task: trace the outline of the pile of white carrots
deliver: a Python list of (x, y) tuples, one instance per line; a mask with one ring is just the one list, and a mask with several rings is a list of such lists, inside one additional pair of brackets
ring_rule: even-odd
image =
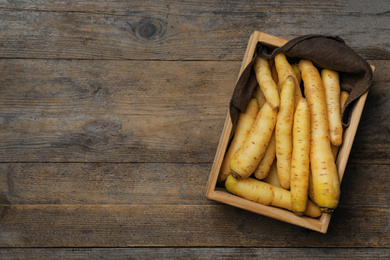
[[(331, 212), (338, 206), (340, 191), (340, 183), (335, 160), (339, 147), (342, 143), (343, 129), (341, 118), (341, 111), (349, 93), (340, 90), (339, 75), (337, 71), (326, 69), (317, 69), (310, 60), (301, 59), (298, 64), (290, 64), (284, 53), (280, 53), (270, 60), (257, 57), (253, 67), (258, 83), (253, 97), (250, 101), (245, 112), (240, 113), (232, 140), (224, 158), (219, 175), (218, 181), (224, 183), (227, 190), (232, 193), (255, 202), (282, 208), (292, 211), (299, 215), (306, 215), (312, 217), (318, 217), (323, 212)], [(303, 80), (303, 95), (300, 86)]]

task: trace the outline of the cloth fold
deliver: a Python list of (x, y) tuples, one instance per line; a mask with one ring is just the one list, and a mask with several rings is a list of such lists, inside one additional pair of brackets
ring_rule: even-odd
[(342, 120), (344, 127), (349, 125), (353, 103), (370, 88), (373, 82), (373, 75), (372, 70), (367, 61), (357, 54), (354, 50), (347, 46), (344, 40), (337, 36), (313, 35), (304, 35), (291, 40), (279, 48), (271, 49), (259, 43), (256, 48), (253, 58), (240, 75), (235, 87), (229, 106), (229, 110), (233, 126), (235, 129), (238, 114), (245, 111), (246, 107), (253, 95), (254, 90), (257, 85), (256, 77), (252, 69), (252, 66), (257, 56), (268, 59), (272, 58), (279, 53), (284, 53), (289, 60), (307, 59), (312, 61), (319, 69), (329, 69), (339, 71), (341, 89), (348, 92), (349, 96), (345, 103), (342, 113)]

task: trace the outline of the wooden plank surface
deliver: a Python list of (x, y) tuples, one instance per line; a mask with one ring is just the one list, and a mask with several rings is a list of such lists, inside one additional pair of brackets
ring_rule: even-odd
[(18, 0), (18, 2), (10, 1), (4, 1), (0, 2), (0, 8), (6, 10), (24, 10), (47, 11), (69, 11), (78, 12), (109, 13), (128, 15), (130, 10), (136, 13), (142, 12), (147, 13), (147, 11), (151, 13), (167, 11), (167, 10), (184, 15), (208, 11), (236, 13), (245, 12), (261, 12), (265, 10), (269, 12), (300, 12), (309, 11), (313, 13), (331, 12), (340, 13), (362, 13), (379, 15), (383, 15), (388, 7), (386, 1), (374, 0), (369, 3), (357, 0), (343, 1), (338, 0), (334, 1), (330, 4), (316, 1), (307, 1), (301, 0), (280, 2), (275, 0), (265, 1), (260, 1), (249, 4), (245, 1), (233, 0), (226, 2), (221, 2), (214, 0), (197, 0), (199, 1), (184, 0), (178, 5), (176, 1), (168, 0), (149, 0), (136, 2), (109, 0), (89, 0), (79, 1), (65, 0), (60, 2), (47, 0), (37, 0), (33, 1), (25, 0)]
[[(225, 64), (218, 62), (177, 62), (101, 61), (13, 60), (0, 60), (0, 85), (0, 106), (3, 122), (0, 137), (3, 141), (0, 145), (0, 161), (62, 161), (83, 162), (87, 161), (144, 162), (211, 162), (223, 124), (221, 119), (226, 116), (228, 104), (234, 85), (234, 80), (238, 71), (239, 62), (229, 62)], [(38, 71), (33, 68), (39, 67)]]
[[(347, 170), (343, 184), (340, 205), (333, 216), (327, 236), (275, 220), (208, 200), (204, 197), (204, 190), (210, 165), (154, 164), (68, 164), (29, 164), (2, 164), (0, 170), (8, 175), (2, 176), (0, 189), (1, 201), (0, 228), (1, 232), (0, 246), (5, 247), (81, 247), (174, 246), (217, 246), (282, 247), (287, 246), (298, 247), (303, 244), (308, 247), (388, 247), (389, 204), (387, 186), (389, 179), (387, 166), (369, 166), (351, 165)], [(272, 236), (272, 241), (263, 241)], [(293, 239), (299, 233), (300, 239)], [(346, 235), (355, 239), (345, 239)], [(167, 235), (171, 239), (162, 239)], [(203, 236), (209, 237), (204, 241)]]
[(137, 163), (133, 164), (124, 163), (33, 163), (15, 163), (10, 164), (0, 164), (1, 179), (0, 184), (0, 203), (9, 205), (22, 204), (69, 204), (73, 205), (122, 204), (159, 205), (173, 204), (196, 205), (211, 204), (204, 196), (205, 185), (207, 181), (210, 164)]
[[(380, 0), (368, 1), (255, 1), (162, 1), (158, 0), (132, 1), (95, 0), (77, 1), (26, 0), (0, 2), (0, 259), (51, 259), (55, 258), (112, 259), (254, 258), (277, 259), (288, 257), (298, 259), (390, 259), (389, 215), (390, 203), (388, 195), (390, 164), (390, 52), (389, 33), (390, 29), (389, 2)], [(334, 212), (327, 234), (322, 234), (206, 199), (206, 186), (226, 115), (229, 102), (249, 37), (254, 29), (287, 39), (302, 35), (315, 33), (340, 36), (359, 54), (376, 67), (374, 84), (368, 96), (344, 176), (339, 208)]]
[(127, 258), (142, 259), (159, 259), (163, 258), (172, 259), (235, 259), (239, 258), (252, 259), (283, 259), (287, 258), (298, 259), (338, 259), (342, 258), (361, 259), (385, 259), (390, 253), (388, 248), (379, 249), (375, 248), (368, 248), (364, 249), (360, 248), (231, 248), (214, 248), (199, 248), (116, 248), (112, 249), (102, 248), (42, 248), (0, 249), (0, 257), (3, 259), (25, 258), (27, 255), (31, 259), (73, 258), (78, 259), (123, 259)]
[(371, 247), (386, 248), (390, 247), (389, 219), (390, 207), (360, 206), (346, 207), (340, 206), (335, 212), (326, 235), (273, 219), (225, 205), (213, 205), (148, 205), (144, 204), (108, 205), (20, 205), (1, 206), (1, 228), (0, 247), (127, 247), (152, 246), (164, 247), (181, 246), (190, 247), (194, 246), (213, 247), (219, 246), (268, 247), (333, 247)]
[[(85, 205), (96, 205), (100, 204), (119, 205), (125, 204), (156, 205), (178, 204), (189, 205), (215, 205), (204, 196), (206, 185), (211, 164), (154, 163), (19, 163), (0, 164), (0, 203), (4, 205), (48, 204)], [(346, 170), (342, 184), (342, 194), (339, 205), (351, 207), (368, 205), (372, 206), (385, 207), (389, 206), (387, 185), (390, 181), (390, 177), (388, 173), (388, 165), (364, 165), (350, 163)]]
[(359, 1), (337, 1), (328, 5), (315, 2), (311, 4), (306, 1), (280, 3), (280, 1), (272, 1), (258, 4), (235, 1), (230, 4), (213, 1), (200, 3), (186, 0), (186, 4), (161, 1), (148, 1), (142, 4), (132, 1), (80, 1), (66, 4), (49, 1), (19, 1), (14, 5), (7, 1), (0, 8), (0, 15), (2, 19), (0, 26), (0, 41), (2, 45), (0, 57), (4, 58), (97, 59), (130, 59), (143, 60), (147, 59), (168, 60), (241, 60), (248, 36), (255, 29), (287, 39), (301, 35), (322, 32), (339, 36), (344, 39), (365, 58), (374, 59), (390, 59), (390, 46), (387, 35), (389, 19), (385, 1), (378, 1), (363, 4)]
[[(214, 61), (140, 61), (40, 60), (2, 59), (0, 63), (0, 110), (2, 125), (0, 149), (0, 161), (5, 162), (199, 162), (212, 162), (222, 129), (240, 63), (233, 61), (222, 62)], [(363, 161), (367, 163), (387, 163), (390, 156), (390, 146), (388, 135), (390, 131), (389, 120), (390, 76), (386, 71), (390, 66), (390, 61), (371, 60), (372, 64), (377, 67), (375, 75), (375, 86), (370, 90), (350, 157), (350, 162)]]

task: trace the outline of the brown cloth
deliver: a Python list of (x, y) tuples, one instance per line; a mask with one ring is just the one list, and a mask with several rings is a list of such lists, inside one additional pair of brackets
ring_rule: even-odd
[(351, 115), (353, 103), (371, 87), (373, 80), (373, 74), (370, 65), (352, 49), (345, 44), (344, 40), (336, 36), (310, 35), (306, 35), (295, 38), (291, 40), (281, 47), (271, 50), (259, 43), (258, 44), (253, 59), (243, 71), (238, 80), (231, 99), (229, 108), (232, 121), (234, 128), (239, 113), (245, 111), (248, 103), (252, 96), (257, 83), (256, 77), (252, 69), (252, 65), (258, 55), (263, 58), (270, 59), (279, 53), (284, 53), (289, 60), (300, 59), (307, 59), (312, 61), (318, 68), (335, 70), (339, 72), (341, 89), (348, 92), (349, 96), (345, 103), (342, 114), (343, 125), (348, 127)]

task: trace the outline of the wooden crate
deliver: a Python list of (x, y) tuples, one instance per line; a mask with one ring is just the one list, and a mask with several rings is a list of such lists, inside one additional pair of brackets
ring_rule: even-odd
[[(206, 194), (207, 198), (250, 211), (309, 229), (317, 231), (322, 233), (326, 233), (328, 228), (331, 217), (331, 213), (324, 213), (318, 218), (313, 218), (305, 216), (299, 216), (287, 210), (270, 206), (263, 205), (250, 201), (227, 192), (224, 188), (217, 187), (217, 180), (221, 165), (231, 137), (232, 137), (232, 125), (229, 112), (228, 112), (222, 133), (208, 181)], [(351, 119), (349, 127), (344, 130), (343, 142), (340, 148), (337, 158), (336, 163), (340, 179), (342, 180), (348, 159), (359, 122), (368, 93), (366, 92), (354, 105)], [(255, 31), (250, 37), (240, 71), (240, 74), (251, 60), (254, 54), (255, 49), (258, 42), (264, 45), (272, 47), (279, 47), (285, 44), (287, 40), (257, 31)]]

